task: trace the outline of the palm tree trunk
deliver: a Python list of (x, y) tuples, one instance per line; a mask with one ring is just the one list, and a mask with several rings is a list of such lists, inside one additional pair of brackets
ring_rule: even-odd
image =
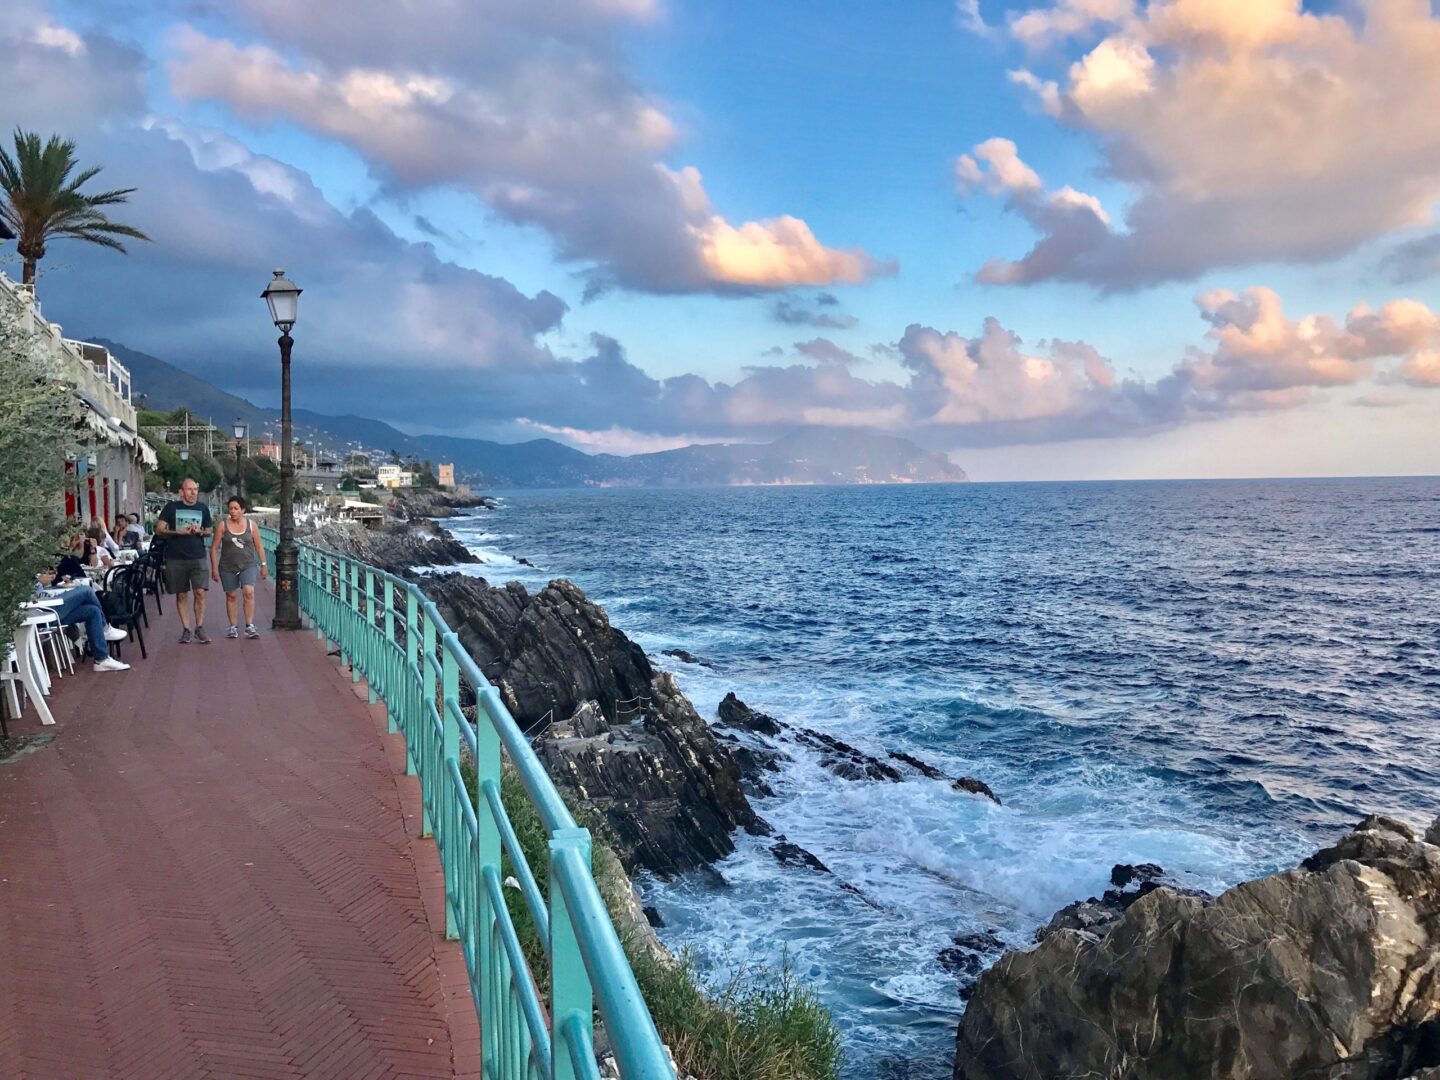
[(23, 272), (22, 283), (26, 286), (33, 288), (36, 279), (37, 265), (36, 258), (26, 257), (23, 264)]

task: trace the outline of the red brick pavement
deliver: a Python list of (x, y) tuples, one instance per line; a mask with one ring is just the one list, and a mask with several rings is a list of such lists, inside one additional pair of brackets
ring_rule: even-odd
[[(418, 784), (403, 775), (403, 742), (384, 733), (384, 708), (369, 705), (310, 631), (181, 647), (171, 600), (162, 618), (152, 617), (147, 661), (133, 645), (123, 650), (130, 672), (100, 675), (85, 669), (59, 683), (51, 701), (57, 722), (53, 744), (0, 766), (0, 1076), (7, 1080), (335, 1077), (348, 1079), (479, 1076), (479, 1038), (460, 949), (443, 938), (443, 895), (436, 849), (419, 835)], [(268, 627), (271, 602), (262, 588), (258, 622)], [(39, 732), (31, 712), (12, 731)]]

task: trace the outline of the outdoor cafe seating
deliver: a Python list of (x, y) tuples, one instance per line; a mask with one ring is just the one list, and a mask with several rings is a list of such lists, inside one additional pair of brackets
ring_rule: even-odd
[[(73, 640), (59, 621), (57, 609), (62, 605), (65, 587), (42, 588), (37, 585), (37, 597), (20, 605), (24, 615), (12, 642), (5, 644), (4, 662), (0, 666), (0, 735), (8, 736), (8, 720), (20, 716), (27, 702), (33, 706), (42, 726), (56, 723), (45, 699), (58, 679), (75, 674), (78, 656), (84, 651), (84, 639)], [(159, 613), (160, 576), (158, 562), (160, 551), (146, 552), (127, 549), (120, 551), (111, 566), (86, 567), (86, 579), (106, 604), (109, 624), (125, 630), (140, 648), (142, 658), (148, 658), (143, 628), (148, 625), (145, 597), (153, 592)], [(118, 659), (124, 643), (112, 642), (111, 649)]]

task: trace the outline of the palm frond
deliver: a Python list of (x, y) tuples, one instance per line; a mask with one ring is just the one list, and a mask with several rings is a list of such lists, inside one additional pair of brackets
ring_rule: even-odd
[(17, 236), (21, 251), (36, 259), (43, 257), (46, 241), (55, 238), (72, 238), (123, 252), (126, 248), (116, 237), (147, 241), (151, 238), (137, 228), (111, 221), (100, 208), (127, 203), (134, 187), (87, 193), (81, 189), (102, 171), (101, 165), (78, 169), (75, 141), (53, 135), (43, 141), (38, 133), (15, 129), (13, 154), (0, 146), (0, 190), (5, 197), (0, 203), (0, 217)]

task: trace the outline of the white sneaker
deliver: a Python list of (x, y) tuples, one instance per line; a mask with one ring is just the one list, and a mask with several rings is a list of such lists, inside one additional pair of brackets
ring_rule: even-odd
[(100, 672), (128, 670), (131, 666), (112, 657), (107, 657), (106, 659), (95, 662), (93, 666), (95, 671)]
[(107, 642), (114, 642), (126, 639), (128, 635), (127, 631), (111, 626), (107, 625), (104, 631), (104, 637)]

